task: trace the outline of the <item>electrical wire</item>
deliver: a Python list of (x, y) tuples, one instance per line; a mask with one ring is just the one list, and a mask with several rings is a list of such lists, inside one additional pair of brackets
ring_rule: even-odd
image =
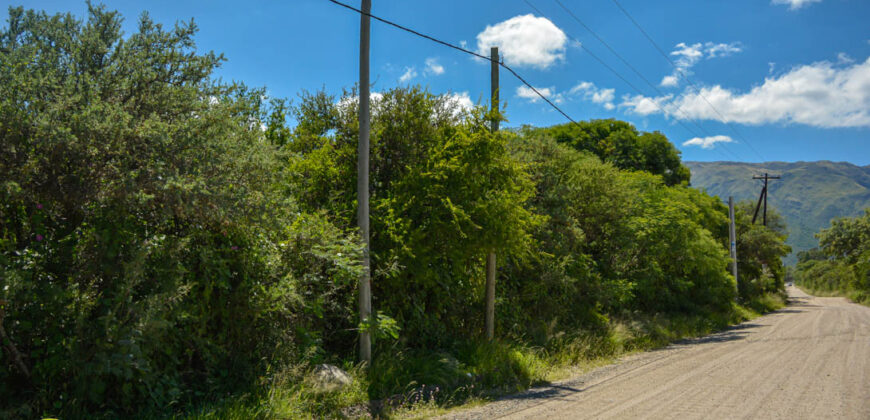
[(684, 71), (680, 69), (653, 39), (617, 0), (611, 0), (634, 25), (655, 48), (674, 68), (677, 73), (688, 83), (694, 88), (696, 92), (710, 107), (720, 118), (722, 122), (729, 126), (730, 129), (747, 144), (754, 153), (764, 161), (767, 161), (755, 148), (723, 115), (703, 94), (700, 89), (688, 76)]
[[(466, 49), (461, 47), (419, 32), (388, 20), (379, 17), (363, 11), (347, 4), (334, 0), (327, 0), (333, 3), (374, 19), (386, 24), (442, 45), (491, 62), (492, 58)], [(548, 104), (572, 123), (579, 125), (577, 122), (540, 92), (513, 69), (500, 60), (497, 64), (508, 71), (522, 83), (530, 89)]]
[[(642, 96), (646, 96), (639, 88), (629, 81), (619, 72), (590, 50), (581, 42), (570, 34), (566, 33), (569, 38), (577, 44), (590, 56), (597, 61), (604, 67), (620, 79), (637, 93)], [(695, 137), (703, 137), (679, 119), (674, 120), (679, 124), (691, 135)], [(527, 5), (541, 16), (547, 17), (543, 12), (528, 0), (523, 0)], [(668, 113), (653, 99), (652, 103), (658, 110), (664, 114)], [(740, 159), (734, 153), (729, 151), (732, 156), (739, 161)], [(716, 149), (723, 157), (728, 158), (723, 152), (718, 149)], [(645, 79), (641, 74), (641, 78)]]
[[(568, 15), (591, 34), (625, 65), (631, 70), (661, 97), (667, 96), (612, 47), (606, 41), (587, 25), (571, 10), (560, 0), (554, 0)], [(680, 114), (687, 120), (691, 122), (702, 132), (709, 137), (713, 135), (696, 121), (690, 118), (680, 105), (677, 105), (676, 113)], [(722, 144), (723, 149), (725, 150), (735, 158), (741, 160), (737, 155), (726, 146)], [(527, 0), (523, 0), (528, 4), (534, 8)], [(697, 135), (693, 133), (697, 138)]]

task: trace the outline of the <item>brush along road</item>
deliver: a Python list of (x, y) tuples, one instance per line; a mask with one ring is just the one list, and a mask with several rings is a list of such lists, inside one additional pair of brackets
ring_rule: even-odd
[(527, 391), (468, 411), (453, 413), (445, 417), (451, 419), (550, 419), (569, 418), (620, 419), (649, 418), (707, 419), (740, 418), (775, 419), (870, 419), (870, 308), (850, 303), (846, 299), (813, 297), (789, 286), (789, 307), (704, 338), (681, 342), (663, 349), (631, 356), (618, 363), (574, 379)]

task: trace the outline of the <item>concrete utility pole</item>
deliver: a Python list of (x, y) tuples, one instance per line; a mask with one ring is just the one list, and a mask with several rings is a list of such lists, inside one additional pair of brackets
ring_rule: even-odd
[(758, 203), (755, 210), (752, 222), (754, 224), (756, 220), (759, 210), (763, 200), (764, 207), (763, 212), (763, 225), (766, 226), (766, 222), (768, 186), (768, 181), (772, 179), (780, 179), (781, 176), (769, 176), (767, 172), (762, 176), (753, 176), (753, 179), (763, 179), (764, 183), (759, 199)]
[(730, 254), (732, 261), (732, 272), (735, 279), (735, 284), (739, 284), (738, 275), (737, 257), (736, 238), (735, 215), (734, 202), (733, 197), (729, 196), (729, 215), (730, 221), (729, 226)]
[[(362, 0), (362, 9), (360, 31), (359, 131), (358, 150), (358, 180), (357, 184), (358, 206), (358, 223), (364, 246), (363, 251), (363, 271), (359, 283), (359, 313), (361, 322), (368, 320), (371, 315), (370, 238), (369, 211), (369, 159), (370, 109), (369, 57), (370, 47), (370, 20), (371, 0)], [(371, 363), (371, 331), (365, 330), (360, 332), (359, 343), (359, 350), (360, 360), (369, 364)]]
[[(496, 254), (492, 251), (487, 254), (486, 265), (486, 291), (485, 295), (486, 305), (485, 323), (486, 337), (489, 341), (494, 338), (494, 320), (495, 296)], [(498, 47), (491, 47), (491, 108), (493, 112), (497, 112), (499, 105), (499, 64)], [(491, 131), (494, 133), (499, 130), (499, 121), (497, 117), (493, 117), (491, 124)]]

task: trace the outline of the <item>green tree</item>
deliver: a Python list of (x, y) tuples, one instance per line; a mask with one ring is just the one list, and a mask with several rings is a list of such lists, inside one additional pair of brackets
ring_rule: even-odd
[(748, 201), (737, 203), (735, 210), (735, 219), (737, 238), (737, 244), (739, 288), (741, 298), (747, 301), (767, 293), (783, 292), (785, 285), (785, 269), (781, 258), (791, 253), (791, 248), (785, 244), (787, 233), (785, 222), (779, 213), (774, 208), (767, 208), (767, 226), (752, 223), (752, 216), (755, 210), (755, 203)]
[(259, 126), (267, 111), (261, 100), (264, 90), (215, 82), (210, 76), (224, 58), (211, 52), (199, 53), (192, 38), (197, 28), (191, 21), (166, 28), (143, 15), (135, 32), (122, 38), (120, 15), (90, 4), (87, 20), (13, 8), (0, 37), (0, 298), (4, 303), (4, 327), (24, 358), (30, 377), (4, 353), (0, 355), (0, 403), (6, 416), (26, 418), (55, 413), (71, 418), (98, 411), (122, 418), (147, 408), (164, 409), (186, 403), (196, 396), (253, 384), (269, 365), (276, 369), (299, 356), (294, 349), (328, 339), (323, 318), (332, 332), (354, 327), (348, 304), (359, 269), (355, 262), (359, 251), (355, 238), (333, 227), (323, 216), (299, 214), (285, 195), (280, 170), (286, 158), (269, 142)]
[[(529, 251), (529, 230), (539, 221), (524, 205), (532, 193), (532, 185), (522, 166), (509, 155), (506, 145), (507, 133), (494, 134), (489, 131), (488, 119), (496, 116), (485, 114), (482, 108), (464, 110), (452, 99), (411, 87), (386, 90), (373, 104), (371, 148), (373, 295), (376, 308), (396, 317), (410, 343), (416, 345), (442, 342), (452, 337), (474, 335), (479, 331), (482, 299), (483, 259), (488, 250), (495, 250), (502, 256), (522, 254)], [(354, 225), (357, 128), (357, 101), (354, 91), (348, 91), (338, 100), (322, 92), (302, 95), (294, 111), (299, 122), (286, 148), (294, 152), (288, 171), (294, 193), (308, 209), (328, 208), (337, 217), (338, 223), (348, 229)]]
[(562, 124), (544, 128), (524, 128), (526, 135), (543, 135), (552, 137), (559, 142), (568, 144), (576, 149), (591, 152), (606, 162), (614, 164), (618, 168), (630, 170), (645, 171), (661, 176), (667, 185), (677, 185), (690, 182), (690, 170), (681, 164), (680, 153), (661, 132), (640, 132), (630, 123), (611, 119)]

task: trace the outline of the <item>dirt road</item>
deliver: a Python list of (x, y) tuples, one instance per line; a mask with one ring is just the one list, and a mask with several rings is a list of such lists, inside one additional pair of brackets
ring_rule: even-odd
[(571, 418), (620, 419), (650, 418), (699, 419), (721, 418), (794, 419), (870, 419), (870, 308), (850, 303), (846, 299), (812, 297), (795, 288), (789, 288), (790, 304), (787, 308), (710, 336), (631, 357), (619, 363), (571, 380), (532, 390), (471, 410), (448, 415), (448, 419), (548, 419)]

